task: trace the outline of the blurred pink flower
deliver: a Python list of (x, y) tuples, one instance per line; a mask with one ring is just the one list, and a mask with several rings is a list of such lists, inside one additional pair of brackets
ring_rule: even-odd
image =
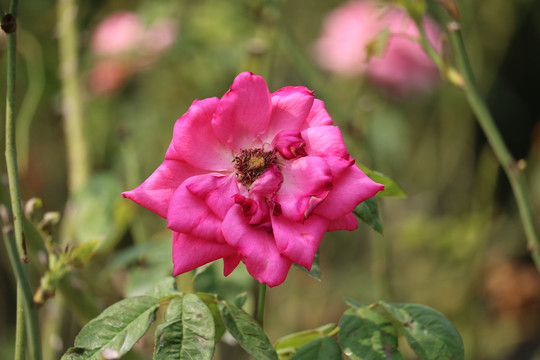
[(100, 56), (113, 56), (122, 54), (136, 49), (144, 33), (144, 28), (138, 14), (127, 11), (120, 11), (111, 14), (100, 23), (93, 32), (91, 42), (91, 48), (94, 54)]
[(147, 26), (144, 25), (138, 14), (128, 11), (120, 11), (111, 14), (100, 23), (93, 32), (91, 42), (91, 49), (98, 58), (90, 73), (90, 87), (93, 92), (100, 94), (110, 93), (120, 87), (129, 76), (139, 71), (153, 62), (174, 43), (178, 32), (178, 23), (172, 19), (161, 19)]
[[(418, 42), (419, 35), (418, 30), (414, 22), (402, 8), (391, 6), (380, 8), (374, 2), (367, 0), (352, 0), (335, 9), (325, 20), (321, 35), (317, 41), (315, 49), (316, 56), (321, 67), (339, 74), (350, 76), (356, 76), (364, 73), (376, 84), (388, 93), (399, 96), (419, 91), (428, 91), (433, 88), (439, 78), (438, 69), (431, 59), (427, 56)], [(390, 32), (386, 49), (381, 57), (373, 56), (369, 59), (366, 47), (375, 40), (377, 35), (386, 28)], [(429, 18), (425, 16), (424, 23), (427, 36), (432, 45), (439, 51), (441, 47), (440, 40), (441, 32), (437, 24)]]
[(372, 181), (357, 166), (347, 151), (339, 128), (334, 126), (321, 100), (314, 99), (313, 93), (304, 87), (286, 87), (270, 94), (263, 77), (246, 72), (238, 75), (231, 87), (222, 97), (194, 101), (188, 111), (175, 123), (172, 141), (165, 155), (165, 160), (152, 175), (137, 188), (122, 195), (167, 219), (168, 226), (173, 232), (173, 259), (175, 276), (220, 258), (224, 258), (224, 275), (229, 275), (242, 260), (249, 273), (260, 282), (275, 286), (283, 283), (293, 261), (309, 270), (324, 233), (336, 230), (353, 230), (358, 226), (352, 211), (358, 204), (382, 190), (383, 186)]

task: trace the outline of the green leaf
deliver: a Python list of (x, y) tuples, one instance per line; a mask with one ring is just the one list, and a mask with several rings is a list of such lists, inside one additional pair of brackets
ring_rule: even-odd
[(321, 279), (320, 257), (320, 253), (318, 249), (315, 254), (314, 259), (311, 270), (309, 271), (305, 268), (295, 263), (293, 263), (295, 267), (296, 267), (304, 272), (310, 276), (320, 281)]
[(200, 293), (195, 294), (202, 300), (209, 309), (212, 315), (214, 322), (215, 342), (219, 341), (225, 332), (226, 330), (225, 325), (223, 322), (218, 306), (218, 297), (216, 294)]
[(144, 295), (154, 297), (160, 299), (172, 296), (178, 295), (179, 296), (183, 294), (177, 289), (176, 282), (175, 278), (171, 276), (167, 276), (156, 283), (153, 288), (150, 289), (145, 292)]
[(160, 305), (158, 300), (152, 297), (142, 296), (140, 297), (129, 298), (116, 303), (104, 310), (99, 316), (92, 320), (80, 331), (75, 340), (75, 347), (70, 349), (62, 358), (62, 360), (79, 359), (90, 360), (96, 360), (100, 359), (101, 353), (104, 349), (111, 348), (116, 350), (122, 355), (129, 351), (134, 344), (142, 337), (155, 319), (155, 314)]
[(214, 326), (211, 312), (201, 299), (193, 294), (187, 294), (182, 298), (178, 297), (171, 300), (165, 313), (165, 322), (157, 327), (155, 341), (154, 360), (190, 360), (194, 359), (211, 360), (214, 352)]
[(291, 360), (338, 360), (342, 359), (341, 354), (341, 350), (339, 346), (336, 341), (329, 337), (324, 337), (314, 340), (303, 346), (292, 356)]
[(370, 169), (364, 165), (358, 164), (359, 168), (372, 180), (376, 182), (385, 186), (385, 189), (381, 192), (377, 193), (377, 197), (398, 197), (402, 198), (407, 196), (406, 195), (399, 185), (394, 181), (388, 177), (379, 172)]
[(125, 213), (128, 205), (119, 195), (124, 187), (116, 176), (110, 173), (101, 173), (90, 178), (84, 187), (76, 193), (69, 201), (63, 222), (65, 237), (73, 239), (73, 242), (78, 245), (94, 240), (100, 240), (97, 252), (104, 252), (112, 248), (121, 237), (127, 225), (127, 216)]
[(96, 249), (100, 242), (99, 240), (93, 240), (79, 245), (72, 249), (69, 255), (70, 260), (76, 264), (83, 264), (89, 261), (95, 252)]
[(344, 300), (348, 306), (354, 308), (358, 308), (363, 306), (365, 306), (356, 300), (351, 298), (345, 297)]
[(369, 198), (359, 204), (353, 212), (354, 214), (367, 224), (373, 228), (373, 229), (381, 234), (383, 233), (382, 225), (378, 213), (378, 209), (377, 202), (376, 198)]
[(263, 330), (254, 319), (241, 309), (234, 305), (222, 301), (218, 304), (225, 325), (230, 334), (237, 340), (241, 347), (258, 360), (278, 360), (277, 354)]
[(340, 326), (339, 340), (342, 348), (347, 356), (354, 360), (385, 360), (387, 359), (400, 360), (404, 359), (397, 349), (398, 343), (397, 333), (391, 321), (384, 316), (366, 307), (353, 308), (346, 311), (340, 321), (339, 328)]
[(381, 302), (379, 303), (398, 321), (403, 325), (406, 338), (410, 346), (421, 359), (439, 359), (443, 360), (448, 359), (459, 360), (464, 359), (464, 346), (461, 337), (451, 322), (440, 313), (429, 307), (417, 304), (392, 304)]
[(316, 339), (324, 337), (334, 333), (337, 329), (337, 325), (332, 323), (321, 326), (315, 329), (298, 332), (285, 336), (277, 340), (275, 347), (277, 351), (278, 350), (289, 348), (298, 349), (308, 343)]
[(247, 300), (248, 295), (249, 294), (245, 291), (236, 296), (234, 299), (234, 303), (237, 307), (242, 308)]

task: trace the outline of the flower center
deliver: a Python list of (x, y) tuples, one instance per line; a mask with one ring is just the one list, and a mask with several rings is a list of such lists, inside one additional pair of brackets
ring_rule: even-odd
[(260, 177), (269, 166), (277, 162), (276, 150), (265, 151), (261, 148), (256, 148), (254, 149), (243, 149), (240, 153), (236, 155), (233, 161), (236, 171), (236, 175), (239, 182), (248, 187), (259, 177)]

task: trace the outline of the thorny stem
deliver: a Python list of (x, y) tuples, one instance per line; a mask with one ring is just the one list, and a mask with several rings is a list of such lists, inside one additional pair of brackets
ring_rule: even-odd
[[(41, 360), (41, 349), (39, 328), (37, 318), (37, 312), (32, 300), (32, 293), (30, 288), (26, 271), (22, 261), (26, 262), (26, 251), (24, 241), (22, 220), (23, 216), (18, 177), (17, 159), (15, 139), (15, 87), (17, 39), (16, 35), (17, 21), (18, 0), (11, 0), (9, 11), (2, 19), (2, 29), (7, 33), (7, 74), (5, 136), (5, 152), (12, 212), (14, 235), (11, 227), (4, 235), (10, 260), (17, 281), (17, 311), (16, 354), (21, 359), (25, 359), (26, 334), (29, 339), (31, 359)], [(25, 322), (27, 335), (23, 329)]]
[[(451, 72), (445, 73), (455, 85), (463, 89), (470, 106), (490, 145), (508, 178), (517, 203), (521, 220), (527, 240), (528, 249), (538, 270), (540, 271), (540, 249), (538, 237), (536, 232), (527, 183), (523, 171), (524, 165), (522, 161), (516, 162), (506, 146), (490, 112), (482, 96), (471, 68), (465, 47), (459, 22), (453, 21), (448, 24), (448, 32), (454, 55), (460, 73), (458, 78), (453, 77)], [(426, 52), (437, 65), (443, 74), (448, 71), (439, 55), (429, 43), (424, 30), (420, 21), (416, 21), (416, 25), (420, 29), (421, 43)]]
[(258, 292), (256, 301), (255, 314), (255, 318), (256, 320), (260, 325), (262, 328), (264, 324), (265, 296), (266, 298), (266, 284), (262, 283), (258, 283)]

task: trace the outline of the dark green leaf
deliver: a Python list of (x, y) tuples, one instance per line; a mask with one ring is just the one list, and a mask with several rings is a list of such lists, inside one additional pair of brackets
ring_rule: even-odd
[(389, 359), (398, 360), (404, 359), (397, 349), (398, 341), (396, 331), (392, 323), (384, 316), (366, 307), (353, 308), (346, 311), (340, 321), (340, 328), (339, 339), (341, 346), (346, 354), (353, 360), (385, 360)]
[(318, 338), (321, 338), (330, 334), (333, 334), (337, 329), (337, 324), (327, 324), (312, 330), (307, 330), (291, 334), (278, 339), (275, 346), (276, 350), (288, 348), (298, 349), (308, 343)]
[(339, 346), (336, 341), (329, 337), (323, 337), (314, 340), (303, 346), (292, 356), (291, 360), (341, 360), (341, 350)]
[(107, 308), (97, 317), (89, 322), (80, 332), (75, 340), (75, 347), (69, 350), (62, 358), (64, 360), (73, 359), (96, 360), (100, 359), (100, 355), (103, 350), (109, 348), (115, 349), (122, 355), (126, 353), (144, 334), (155, 319), (155, 314), (159, 306), (159, 302), (156, 298), (145, 296), (124, 299), (123, 300)]
[(211, 312), (201, 299), (193, 294), (187, 294), (182, 298), (178, 297), (171, 300), (165, 313), (165, 322), (157, 327), (155, 341), (154, 360), (190, 360), (194, 359), (211, 360), (214, 352), (214, 326)]
[(390, 304), (381, 302), (380, 304), (399, 321), (404, 326), (405, 336), (410, 346), (421, 359), (439, 359), (444, 360), (448, 359), (459, 360), (464, 359), (464, 346), (461, 337), (451, 322), (440, 313), (433, 309), (423, 305), (415, 304)]
[(278, 356), (264, 332), (254, 319), (241, 309), (234, 305), (221, 301), (219, 307), (223, 320), (229, 333), (237, 340), (241, 347), (258, 360), (277, 360)]
[(384, 197), (398, 197), (402, 198), (407, 196), (405, 194), (398, 184), (391, 179), (380, 173), (376, 171), (370, 169), (364, 165), (358, 164), (361, 170), (370, 178), (374, 181), (385, 186), (385, 189), (381, 192), (380, 192), (375, 196)]
[(223, 322), (218, 306), (218, 297), (216, 294), (200, 293), (195, 294), (202, 300), (209, 309), (212, 315), (214, 323), (215, 333), (215, 342), (219, 341), (225, 332), (225, 325)]
[(382, 226), (380, 219), (379, 219), (377, 202), (376, 198), (369, 198), (359, 204), (353, 212), (357, 216), (363, 221), (370, 226), (376, 231), (381, 234), (383, 233)]
[(311, 270), (309, 271), (302, 266), (300, 266), (295, 263), (293, 263), (296, 267), (312, 277), (320, 281), (321, 279), (320, 257), (319, 249), (316, 253), (315, 253), (315, 255)]

